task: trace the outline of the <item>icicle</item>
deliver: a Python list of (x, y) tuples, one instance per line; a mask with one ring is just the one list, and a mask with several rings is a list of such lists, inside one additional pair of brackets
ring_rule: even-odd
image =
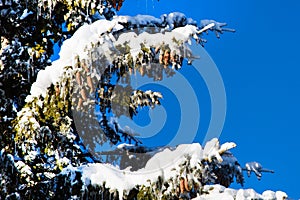
[(54, 0), (52, 6), (53, 11), (55, 7), (57, 3), (57, 2), (58, 1)]
[(50, 0), (49, 2), (48, 0), (47, 6), (49, 9), (49, 13), (50, 17), (49, 15), (50, 19), (52, 15), (52, 3), (53, 5), (52, 0)]
[(37, 21), (39, 18), (39, 16), (41, 16), (42, 2), (41, 1), (43, 0), (38, 0), (37, 11)]
[[(88, 21), (89, 18), (89, 6), (90, 6), (90, 9), (92, 7), (91, 4), (88, 4), (86, 5), (86, 17), (85, 17), (85, 21)], [(89, 6), (88, 5), (89, 5)]]

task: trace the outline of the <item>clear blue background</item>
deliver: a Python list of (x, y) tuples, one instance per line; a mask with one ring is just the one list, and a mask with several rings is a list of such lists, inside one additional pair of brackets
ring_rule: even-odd
[[(209, 41), (204, 47), (216, 63), (222, 76), (226, 88), (227, 100), (227, 115), (223, 132), (220, 138), (221, 142), (232, 141), (236, 142), (238, 146), (233, 152), (241, 164), (251, 161), (259, 161), (264, 167), (274, 169), (276, 174), (264, 174), (260, 182), (253, 176), (246, 178), (245, 188), (253, 188), (260, 193), (268, 189), (286, 191), (291, 198), (300, 199), (300, 165), (299, 146), (300, 134), (299, 130), (300, 120), (300, 81), (299, 77), (300, 69), (299, 55), (300, 41), (299, 37), (300, 25), (300, 1), (296, 0), (264, 0), (229, 0), (225, 1), (219, 0), (204, 1), (200, 0), (149, 0), (126, 0), (119, 14), (129, 15), (144, 14), (150, 14), (158, 17), (162, 14), (177, 11), (182, 12), (198, 21), (202, 19), (214, 19), (218, 21), (227, 22), (231, 28), (235, 28), (237, 32), (233, 34), (228, 33), (221, 36), (220, 40), (216, 39), (213, 33), (206, 37)], [(230, 187), (239, 188), (240, 186), (234, 184)]]

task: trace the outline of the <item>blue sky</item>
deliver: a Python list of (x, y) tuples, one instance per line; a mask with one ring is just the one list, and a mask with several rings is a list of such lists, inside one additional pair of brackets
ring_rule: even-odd
[[(204, 1), (200, 0), (191, 0), (187, 1), (179, 0), (162, 0), (158, 2), (154, 0), (126, 0), (119, 14), (133, 15), (140, 14), (149, 14), (157, 16), (161, 14), (176, 11), (182, 12), (198, 21), (202, 19), (212, 19), (227, 22), (231, 28), (235, 28), (237, 32), (233, 34), (228, 33), (221, 36), (220, 40), (216, 39), (212, 33), (206, 37), (209, 41), (204, 47), (216, 63), (224, 81), (227, 98), (227, 114), (224, 128), (220, 138), (221, 142), (232, 141), (236, 142), (238, 146), (233, 152), (241, 164), (251, 161), (259, 161), (264, 167), (274, 169), (276, 174), (265, 174), (260, 182), (254, 177), (246, 178), (245, 188), (254, 188), (258, 193), (268, 189), (275, 190), (282, 190), (288, 193), (290, 197), (296, 199), (300, 198), (299, 182), (300, 178), (299, 142), (300, 138), (299, 126), (300, 122), (300, 82), (299, 55), (300, 40), (298, 36), (300, 29), (299, 25), (300, 15), (300, 1), (294, 0), (285, 1), (275, 0), (250, 0), (239, 1), (235, 0), (229, 0), (225, 1), (217, 0)], [(232, 187), (239, 188), (234, 183)]]

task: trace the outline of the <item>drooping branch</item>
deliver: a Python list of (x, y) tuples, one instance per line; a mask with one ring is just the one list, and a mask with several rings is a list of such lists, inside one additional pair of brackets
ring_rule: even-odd
[[(123, 137), (126, 141), (135, 141), (136, 145), (141, 142), (134, 137), (123, 131), (116, 131), (114, 123), (118, 123), (116, 119), (111, 123), (111, 113), (115, 118), (124, 115), (131, 118), (138, 113), (138, 108), (148, 106), (154, 108), (155, 105), (159, 105), (162, 95), (156, 92), (136, 90), (131, 85), (131, 76), (138, 73), (142, 76), (147, 76), (155, 81), (161, 81), (165, 73), (169, 77), (176, 73), (183, 65), (184, 58), (188, 58), (188, 64), (192, 64), (192, 60), (198, 58), (192, 54), (191, 50), (185, 46), (188, 40), (193, 39), (201, 43), (203, 42), (202, 33), (209, 30), (216, 31), (222, 31), (218, 22), (212, 21), (204, 22), (198, 27), (196, 22), (183, 14), (175, 12), (167, 15), (163, 15), (160, 19), (154, 17), (143, 15), (139, 15), (135, 17), (123, 16), (118, 16), (111, 21), (103, 22), (106, 28), (96, 30), (98, 39), (87, 43), (84, 53), (74, 53), (76, 62), (75, 68), (79, 69), (76, 76), (76, 81), (78, 85), (74, 91), (78, 93), (77, 109), (90, 109), (95, 101), (100, 113), (97, 117), (104, 133), (113, 144), (121, 142)], [(122, 39), (126, 34), (132, 32), (133, 27), (137, 35), (144, 33), (148, 33), (149, 37), (155, 37), (156, 34), (162, 34), (158, 38), (165, 37), (165, 41), (156, 44), (152, 44), (150, 39), (146, 42), (141, 41), (139, 46), (135, 46), (128, 41)], [(169, 36), (163, 36), (166, 34), (172, 34)]]

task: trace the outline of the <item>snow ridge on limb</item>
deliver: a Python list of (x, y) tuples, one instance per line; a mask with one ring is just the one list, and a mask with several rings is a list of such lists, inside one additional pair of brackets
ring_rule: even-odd
[(214, 32), (217, 38), (220, 38), (220, 35), (218, 34), (223, 34), (224, 31), (231, 32), (235, 32), (235, 29), (228, 28), (224, 28), (224, 26), (227, 26), (227, 23), (216, 22), (215, 20), (201, 20), (201, 26), (204, 27), (210, 24), (212, 24), (214, 25), (210, 28), (209, 29)]
[[(126, 198), (132, 195), (139, 199), (151, 199), (155, 200), (162, 199), (177, 199), (180, 195), (176, 190), (184, 180), (186, 191), (192, 199), (201, 200), (214, 199), (256, 199), (269, 200), (271, 195), (272, 196), (279, 200), (287, 197), (286, 193), (279, 191), (275, 192), (267, 191), (261, 195), (252, 189), (244, 189), (236, 190), (227, 188), (226, 182), (231, 183), (234, 178), (239, 179), (242, 175), (242, 171), (236, 158), (230, 152), (226, 151), (222, 154), (223, 161), (219, 164), (214, 158), (211, 162), (206, 160), (205, 146), (203, 150), (200, 144), (182, 144), (173, 149), (168, 148), (157, 150), (153, 157), (147, 163), (144, 168), (135, 171), (131, 171), (127, 169), (123, 170), (109, 164), (101, 164), (101, 163), (85, 165), (71, 169), (80, 172), (83, 190), (87, 193), (93, 188), (102, 187), (116, 194), (115, 197), (129, 199), (134, 198)], [(214, 138), (206, 148), (213, 146), (219, 141)], [(226, 146), (231, 143), (224, 144)], [(134, 190), (136, 194), (132, 194)]]
[(231, 149), (236, 147), (236, 144), (232, 142), (228, 142), (223, 144), (220, 146), (219, 141), (217, 138), (213, 138), (211, 141), (207, 142), (204, 148), (204, 153), (203, 151), (204, 156), (204, 160), (209, 160), (207, 161), (211, 162), (213, 158), (216, 158), (220, 163), (224, 161), (223, 160), (221, 156), (222, 154)]
[[(202, 33), (206, 31), (212, 31), (220, 33), (227, 31), (235, 31), (232, 29), (222, 28), (227, 24), (223, 23), (219, 23), (213, 20), (202, 20), (199, 27), (196, 22), (181, 13), (177, 12), (163, 15), (160, 19), (147, 15), (138, 15), (134, 17), (126, 16), (117, 16), (110, 20), (99, 20), (89, 25), (84, 25), (77, 30), (72, 37), (64, 42), (61, 48), (60, 55), (60, 59), (52, 63), (52, 65), (46, 68), (47, 73), (43, 74), (50, 74), (50, 76), (45, 78), (50, 81), (49, 78), (53, 80), (50, 82), (55, 84), (62, 73), (61, 69), (65, 66), (73, 66), (73, 61), (75, 56), (80, 55), (82, 59), (86, 57), (85, 49), (90, 47), (91, 44), (101, 43), (105, 42), (105, 38), (99, 40), (99, 37), (106, 35), (110, 38), (112, 33), (113, 35), (137, 28), (142, 32), (147, 28), (155, 27), (159, 28), (163, 28), (167, 31), (173, 30), (179, 28), (177, 31), (181, 32), (181, 34), (185, 34), (186, 38), (193, 38), (202, 45), (207, 41), (202, 38)], [(37, 96), (42, 93), (43, 95), (46, 88), (50, 86), (50, 83), (44, 84), (42, 83), (43, 78), (39, 78), (32, 86), (31, 93)], [(185, 31), (179, 27), (186, 27)], [(41, 91), (35, 91), (34, 88), (36, 88)], [(41, 75), (44, 70), (41, 70), (40, 77)]]
[(117, 16), (118, 23), (122, 25), (127, 29), (139, 28), (150, 27), (154, 27), (163, 28), (170, 31), (176, 29), (174, 28), (183, 27), (187, 25), (191, 25), (197, 27), (197, 31), (194, 32), (191, 36), (192, 36), (203, 45), (207, 41), (201, 37), (201, 33), (211, 31), (216, 34), (217, 38), (220, 38), (220, 34), (222, 34), (225, 32), (235, 32), (235, 30), (230, 28), (226, 28), (223, 26), (227, 26), (227, 23), (223, 23), (212, 20), (201, 20), (199, 27), (196, 21), (191, 18), (187, 18), (183, 13), (178, 12), (174, 12), (169, 14), (163, 14), (160, 18), (156, 18), (152, 16), (146, 15), (138, 15), (133, 17), (127, 16)]
[(246, 162), (245, 168), (243, 168), (244, 171), (248, 171), (247, 172), (248, 177), (250, 177), (251, 173), (254, 172), (258, 180), (260, 180), (263, 172), (271, 173), (275, 173), (274, 172), (273, 170), (263, 168), (261, 164), (257, 162), (248, 162), (247, 164)]

